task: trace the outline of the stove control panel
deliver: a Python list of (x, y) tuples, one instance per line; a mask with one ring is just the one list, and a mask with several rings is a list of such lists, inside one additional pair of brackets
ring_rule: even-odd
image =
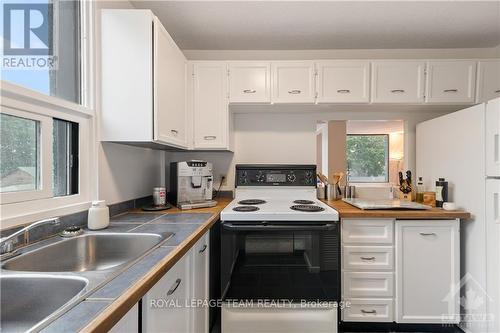
[(236, 186), (316, 186), (316, 165), (236, 165)]

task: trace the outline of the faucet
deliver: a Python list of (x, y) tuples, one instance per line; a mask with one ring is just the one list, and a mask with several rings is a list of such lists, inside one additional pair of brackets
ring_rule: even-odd
[(10, 255), (16, 252), (15, 246), (14, 245), (17, 238), (22, 234), (24, 235), (24, 246), (28, 245), (30, 242), (30, 231), (36, 227), (48, 224), (56, 226), (60, 225), (60, 220), (61, 219), (58, 217), (47, 219), (42, 220), (32, 223), (8, 236), (0, 238), (0, 256), (5, 254)]

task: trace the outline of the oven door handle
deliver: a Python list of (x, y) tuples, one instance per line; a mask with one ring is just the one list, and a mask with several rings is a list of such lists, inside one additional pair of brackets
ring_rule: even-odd
[(329, 223), (321, 225), (298, 225), (288, 224), (284, 225), (268, 224), (264, 224), (266, 223), (252, 225), (246, 224), (235, 224), (228, 222), (221, 222), (223, 229), (231, 231), (269, 231), (273, 230), (286, 231), (330, 231), (335, 229), (336, 225)]

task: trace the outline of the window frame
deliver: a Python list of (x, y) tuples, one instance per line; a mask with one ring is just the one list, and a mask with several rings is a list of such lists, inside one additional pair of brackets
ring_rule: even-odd
[[(10, 114), (12, 109), (17, 114), (29, 119), (43, 119), (47, 124), (44, 129), (49, 132), (50, 144), (40, 156), (40, 160), (45, 159), (45, 174), (40, 178), (44, 185), (44, 196), (26, 196), (27, 192), (35, 192), (31, 191), (1, 193), (0, 202), (0, 229), (10, 228), (17, 225), (29, 223), (39, 219), (80, 212), (89, 208), (92, 196), (97, 193), (97, 174), (89, 172), (98, 166), (95, 130), (96, 126), (95, 107), (95, 74), (94, 70), (95, 56), (92, 45), (94, 33), (94, 5), (92, 1), (80, 0), (80, 50), (81, 58), (80, 79), (81, 99), (79, 104), (46, 94), (2, 80), (0, 90), (1, 97), (0, 102), (1, 111)], [(79, 130), (79, 158), (78, 193), (66, 196), (54, 197), (52, 191), (52, 124), (53, 118), (70, 121), (78, 124)], [(7, 195), (4, 202), (4, 194), (15, 194), (24, 197), (11, 200)]]
[[(380, 133), (371, 133), (369, 134), (348, 134), (346, 135), (347, 137), (352, 136), (382, 136), (387, 138), (386, 155), (386, 179), (383, 181), (365, 181), (353, 180), (349, 179), (351, 175), (348, 175), (348, 180), (350, 183), (357, 184), (389, 184), (390, 182), (390, 135), (388, 134)], [(347, 142), (346, 144), (346, 151), (347, 149)], [(346, 161), (347, 159), (347, 153), (346, 155)], [(349, 170), (348, 168), (348, 172), (349, 174)]]

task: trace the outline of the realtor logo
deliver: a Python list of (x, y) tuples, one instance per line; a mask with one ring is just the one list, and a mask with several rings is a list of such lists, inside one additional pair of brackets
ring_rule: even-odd
[(54, 15), (52, 3), (4, 3), (3, 8), (3, 43), (2, 66), (5, 69), (55, 69), (54, 41), (53, 20)]

